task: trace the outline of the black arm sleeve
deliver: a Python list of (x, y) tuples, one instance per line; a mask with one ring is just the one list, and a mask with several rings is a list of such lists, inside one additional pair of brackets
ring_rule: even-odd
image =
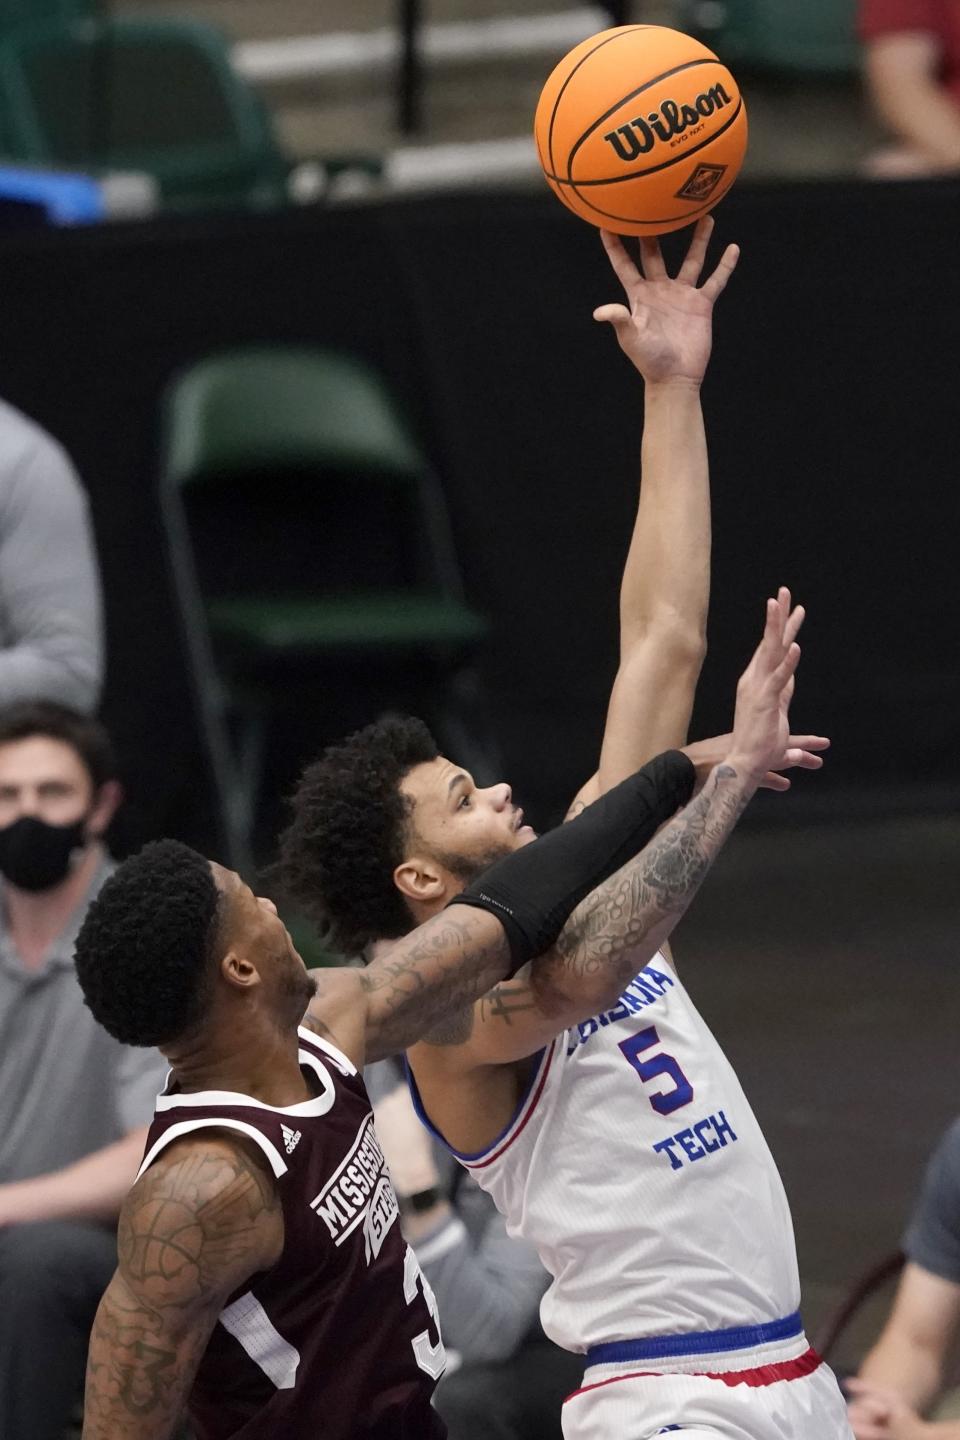
[(695, 778), (694, 765), (681, 751), (668, 751), (647, 763), (643, 768), (595, 801), (581, 815), (495, 863), (450, 903), (469, 905), (488, 910), (502, 922), (512, 951), (513, 973), (533, 957), (549, 950), (575, 907), (594, 888), (637, 854), (692, 795)]

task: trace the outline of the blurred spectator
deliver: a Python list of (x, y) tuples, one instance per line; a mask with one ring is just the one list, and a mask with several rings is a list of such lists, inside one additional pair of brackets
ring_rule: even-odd
[(451, 1440), (559, 1440), (561, 1401), (581, 1382), (583, 1359), (562, 1351), (545, 1338), (539, 1324), (539, 1302), (550, 1280), (532, 1246), (508, 1237), (504, 1221), (491, 1200), (441, 1146), (436, 1144), (417, 1118), (398, 1064), (386, 1061), (367, 1068), (365, 1078), (374, 1107), (376, 1127), (400, 1202), (402, 1228), (435, 1294), (448, 1361), (447, 1373), (436, 1392), (435, 1403), (447, 1424)]
[(861, 1366), (858, 1379), (846, 1382), (851, 1397), (850, 1418), (857, 1440), (960, 1440), (960, 1420), (931, 1422), (922, 1419), (943, 1389), (946, 1361), (960, 1321), (960, 1119), (948, 1129), (928, 1165), (920, 1196), (903, 1242), (907, 1261), (887, 1325)]
[(22, 700), (48, 699), (88, 714), (96, 709), (102, 683), (103, 657), (100, 581), (86, 495), (67, 455), (51, 436), (13, 407), (0, 400), (0, 703), (5, 705)]
[(70, 1412), (81, 1393), (89, 1331), (99, 1299), (116, 1265), (115, 1223), (122, 1197), (135, 1177), (156, 1095), (162, 1086), (165, 1066), (156, 1052), (123, 1048), (96, 1024), (85, 1003), (73, 969), (74, 938), (88, 906), (113, 867), (102, 839), (121, 798), (108, 738), (98, 723), (46, 701), (0, 711), (0, 1284), (0, 1435), (6, 1440), (61, 1440)]
[(960, 172), (960, 0), (861, 0), (860, 27), (866, 47), (866, 77), (871, 98), (878, 115), (894, 137), (894, 143), (870, 156), (866, 169), (876, 177), (903, 178)]

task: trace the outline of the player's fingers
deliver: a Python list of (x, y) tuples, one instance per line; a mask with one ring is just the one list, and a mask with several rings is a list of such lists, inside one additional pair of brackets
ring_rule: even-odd
[(739, 247), (734, 244), (727, 247), (716, 268), (702, 287), (702, 293), (712, 301), (716, 301), (725, 288), (737, 265), (740, 255)]
[(797, 637), (806, 617), (805, 607), (797, 605), (789, 614), (784, 629), (784, 643), (789, 644)]
[(786, 688), (799, 663), (801, 653), (799, 645), (794, 642), (790, 646), (786, 654), (774, 670), (770, 678), (771, 686), (777, 693), (783, 692)]
[(777, 599), (769, 598), (766, 602), (766, 610), (764, 630), (757, 654), (766, 661), (768, 666), (775, 664), (783, 649), (782, 642), (782, 636), (783, 624)]
[(631, 323), (631, 313), (621, 304), (608, 304), (599, 307), (592, 313), (595, 321), (612, 324), (617, 329), (622, 325)]
[(787, 791), (791, 788), (791, 781), (785, 776), (780, 775), (773, 771), (769, 771), (765, 776), (762, 782), (760, 788), (781, 793)]
[(787, 738), (789, 746), (815, 752), (826, 750), (830, 748), (831, 740), (827, 737), (812, 735), (791, 735)]
[(791, 746), (784, 753), (783, 768), (801, 768), (809, 770), (818, 770), (823, 767), (824, 762), (822, 756), (811, 753), (800, 747)]
[(643, 277), (628, 252), (621, 238), (613, 233), (602, 229), (600, 233), (602, 242), (613, 269), (624, 288), (628, 293), (632, 287), (641, 282)]
[(697, 223), (685, 258), (678, 273), (677, 279), (692, 286), (696, 286), (702, 272), (709, 242), (714, 226), (713, 216), (705, 216)]
[(668, 278), (668, 274), (658, 240), (654, 237), (642, 237), (640, 241), (640, 254), (644, 277), (650, 281)]
[(777, 592), (777, 603), (780, 607), (780, 613), (783, 617), (783, 623), (785, 626), (790, 614), (790, 610), (793, 604), (793, 597), (786, 585), (782, 585)]

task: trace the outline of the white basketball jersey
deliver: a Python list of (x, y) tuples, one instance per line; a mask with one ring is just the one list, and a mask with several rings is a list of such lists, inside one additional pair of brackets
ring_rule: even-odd
[(799, 1283), (791, 1216), (779, 1173), (735, 1073), (667, 960), (660, 954), (633, 980), (616, 1007), (563, 1033), (543, 1052), (529, 1088), (509, 1127), (482, 1154), (457, 1156), (506, 1217), (509, 1234), (533, 1242), (553, 1280), (541, 1304), (544, 1331), (559, 1345), (578, 1353), (605, 1342), (765, 1324), (799, 1309)]

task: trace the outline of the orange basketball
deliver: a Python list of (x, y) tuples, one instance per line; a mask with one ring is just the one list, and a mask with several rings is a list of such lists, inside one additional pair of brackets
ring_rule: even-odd
[(549, 76), (537, 106), (534, 129), (540, 161), (549, 184), (568, 208), (591, 224), (624, 234), (657, 234), (679, 229), (709, 212), (731, 187), (741, 167), (748, 139), (745, 105), (733, 75), (708, 48), (683, 33), (656, 25), (629, 25), (600, 32), (572, 49)]

